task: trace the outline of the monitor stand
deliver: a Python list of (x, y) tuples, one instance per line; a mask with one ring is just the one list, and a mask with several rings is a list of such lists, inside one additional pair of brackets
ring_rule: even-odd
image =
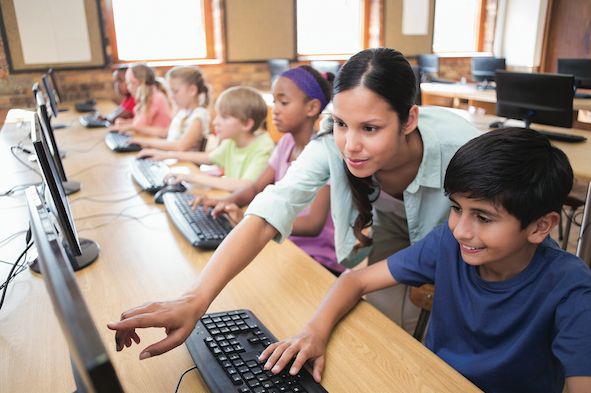
[(77, 192), (80, 191), (81, 187), (81, 183), (77, 181), (73, 181), (72, 180), (68, 181), (62, 181), (62, 184), (64, 188), (66, 195), (69, 195)]
[[(66, 242), (62, 242), (63, 245), (74, 272), (80, 270), (93, 263), (99, 257), (100, 249), (98, 243), (89, 239), (81, 238), (79, 239), (80, 247), (82, 252), (80, 256), (76, 256), (72, 254)], [(41, 274), (37, 259), (36, 259), (29, 265), (30, 269), (37, 273)]]
[(68, 125), (64, 123), (55, 123), (51, 125), (53, 130), (59, 129), (63, 129), (68, 127)]

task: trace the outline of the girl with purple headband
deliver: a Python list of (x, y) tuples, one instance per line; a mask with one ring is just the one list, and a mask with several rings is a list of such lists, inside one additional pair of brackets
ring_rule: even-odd
[[(243, 214), (239, 206), (246, 206), (268, 185), (276, 183), (282, 179), (289, 168), (312, 138), (316, 135), (315, 124), (320, 114), (330, 100), (331, 94), (330, 81), (326, 79), (317, 71), (309, 66), (302, 66), (283, 72), (273, 85), (274, 104), (273, 109), (273, 121), (277, 129), (285, 135), (280, 139), (264, 171), (254, 184), (244, 188), (224, 198), (218, 199), (197, 197), (193, 204), (196, 209), (198, 205), (215, 206), (213, 212), (214, 217), (225, 212), (235, 222), (241, 221)], [(330, 186), (324, 186), (318, 193), (311, 205), (300, 212), (294, 222), (290, 239), (313, 258), (334, 274), (338, 275), (346, 269), (337, 263), (334, 246), (334, 227), (330, 214)]]
[[(344, 267), (354, 267), (367, 257), (370, 271), (382, 276), (390, 274), (383, 260), (397, 251), (421, 239), (448, 217), (450, 206), (443, 189), (443, 178), (448, 164), (457, 149), (479, 133), (472, 124), (444, 108), (415, 106), (416, 81), (410, 64), (400, 52), (386, 48), (365, 49), (351, 57), (342, 67), (334, 82), (333, 95), (332, 131), (309, 142), (281, 181), (267, 187), (250, 204), (245, 217), (215, 252), (193, 288), (177, 300), (153, 303), (122, 313), (122, 321), (108, 326), (116, 332), (116, 340), (119, 350), (138, 336), (134, 328), (152, 326), (165, 327), (168, 337), (142, 350), (141, 358), (157, 355), (176, 347), (184, 341), (221, 289), (248, 264), (271, 239), (280, 241), (289, 235), (298, 213), (313, 201), (320, 189), (330, 181), (330, 201), (337, 261)], [(343, 314), (317, 314), (323, 320), (320, 326), (309, 323), (302, 336), (291, 341), (294, 346), (283, 343), (267, 364), (275, 372), (285, 366), (288, 355), (282, 357), (280, 352), (288, 347), (299, 351), (306, 344), (301, 338), (314, 336), (318, 348), (310, 348), (318, 355), (314, 360), (314, 376), (318, 381), (324, 365), (323, 345), (327, 343), (330, 329)], [(405, 303), (406, 289), (399, 285), (395, 294), (387, 293), (374, 303), (392, 319), (401, 323), (401, 313), (412, 309)], [(341, 275), (337, 283), (359, 275), (357, 271)], [(307, 94), (315, 95), (315, 89), (307, 85)], [(417, 312), (406, 319), (416, 318)]]

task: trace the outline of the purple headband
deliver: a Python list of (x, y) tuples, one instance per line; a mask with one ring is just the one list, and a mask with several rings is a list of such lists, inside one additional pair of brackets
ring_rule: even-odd
[(328, 103), (328, 100), (320, 85), (314, 76), (303, 68), (299, 67), (284, 71), (280, 76), (285, 77), (293, 81), (298, 87), (301, 90), (311, 99), (319, 99), (321, 106), (320, 112), (324, 109)]

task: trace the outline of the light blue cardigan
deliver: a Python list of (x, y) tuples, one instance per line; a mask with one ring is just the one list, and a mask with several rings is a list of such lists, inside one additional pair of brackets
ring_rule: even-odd
[[(348, 267), (356, 266), (369, 252), (368, 248), (353, 253), (354, 246), (357, 242), (352, 227), (358, 213), (353, 204), (352, 196), (343, 166), (343, 160), (332, 135), (324, 135), (313, 140), (309, 143), (281, 180), (275, 184), (267, 186), (251, 203), (246, 212), (263, 218), (279, 232), (275, 240), (280, 242), (291, 234), (293, 222), (298, 213), (314, 200), (317, 191), (330, 180), (331, 213), (335, 228), (335, 246), (338, 262)], [(404, 191), (403, 196), (411, 244), (419, 240), (448, 217), (450, 202), (444, 195), (443, 186), (445, 171), (453, 155), (461, 145), (479, 134), (475, 127), (466, 120), (446, 109), (434, 107), (420, 107), (418, 127), (423, 143), (423, 157), (416, 177)]]

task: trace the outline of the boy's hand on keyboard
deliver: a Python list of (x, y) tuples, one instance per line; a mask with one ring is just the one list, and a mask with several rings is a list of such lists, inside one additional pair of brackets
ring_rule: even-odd
[(168, 351), (182, 344), (193, 330), (200, 317), (205, 313), (206, 309), (202, 309), (201, 303), (191, 296), (184, 296), (174, 300), (151, 303), (128, 310), (121, 314), (121, 321), (107, 324), (108, 328), (116, 331), (116, 350), (120, 352), (123, 348), (132, 346), (132, 340), (139, 344), (140, 338), (134, 329), (141, 328), (156, 327), (165, 328), (166, 335), (164, 339), (149, 346), (140, 353), (140, 360), (159, 355)]
[(296, 375), (308, 360), (312, 361), (313, 368), (312, 375), (315, 381), (319, 383), (324, 369), (325, 363), (326, 340), (310, 328), (306, 328), (298, 335), (288, 339), (273, 343), (266, 348), (259, 357), (259, 361), (263, 361), (268, 358), (264, 366), (264, 370), (270, 370), (275, 374), (279, 373), (282, 369), (288, 365), (293, 358), (295, 358), (289, 370), (290, 375)]

